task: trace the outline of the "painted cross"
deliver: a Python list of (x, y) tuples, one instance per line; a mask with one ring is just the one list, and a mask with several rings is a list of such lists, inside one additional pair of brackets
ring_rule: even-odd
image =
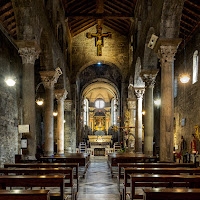
[(102, 33), (102, 27), (99, 25), (97, 25), (97, 33), (88, 33), (87, 32), (86, 37), (89, 38), (95, 37), (95, 45), (97, 48), (97, 56), (102, 56), (102, 48), (104, 45), (103, 38), (106, 37), (111, 38), (112, 36), (112, 34), (110, 32), (106, 33)]

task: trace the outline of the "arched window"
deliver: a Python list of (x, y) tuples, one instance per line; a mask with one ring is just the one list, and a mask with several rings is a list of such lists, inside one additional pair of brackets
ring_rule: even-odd
[(196, 50), (193, 55), (193, 78), (192, 82), (193, 84), (197, 82), (198, 80), (198, 61), (199, 57), (198, 59), (199, 55), (198, 57), (198, 51)]
[(104, 100), (100, 99), (97, 99), (95, 102), (95, 107), (98, 108), (104, 108), (105, 106), (105, 104)]

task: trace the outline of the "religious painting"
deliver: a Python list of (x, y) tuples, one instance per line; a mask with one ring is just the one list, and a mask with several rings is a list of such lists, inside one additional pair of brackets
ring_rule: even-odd
[(105, 131), (105, 116), (101, 117), (103, 116), (96, 116), (95, 115), (94, 120), (95, 131)]

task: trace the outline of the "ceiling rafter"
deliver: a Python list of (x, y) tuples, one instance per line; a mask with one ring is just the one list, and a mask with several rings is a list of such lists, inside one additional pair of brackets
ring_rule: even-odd
[(87, 25), (95, 21), (93, 20), (95, 19), (90, 19), (92, 20), (88, 20), (81, 24), (81, 25), (74, 28), (73, 29), (74, 33), (75, 32), (81, 28), (82, 28)]
[(82, 32), (96, 24), (95, 20), (94, 22), (92, 22), (84, 27), (75, 32), (72, 32), (72, 36), (74, 36)]
[(124, 13), (129, 13), (127, 10), (121, 7), (116, 4), (113, 3), (109, 1), (107, 1), (106, 4), (111, 6), (115, 9), (121, 13), (121, 12)]
[(182, 16), (190, 20), (191, 21), (192, 21), (196, 23), (198, 22), (194, 19), (183, 13)]
[(186, 7), (184, 7), (184, 11), (185, 10), (190, 13), (199, 18), (200, 18), (200, 14), (195, 12), (190, 9)]
[(110, 25), (112, 24), (108, 22), (106, 21), (105, 20), (104, 24), (109, 27), (115, 30), (121, 34), (124, 35), (126, 35), (125, 31), (124, 33), (123, 30), (121, 30), (118, 26), (112, 25), (114, 24)]
[(132, 11), (132, 7), (129, 6), (121, 2), (124, 2), (122, 1), (112, 0), (112, 3), (113, 1), (116, 5), (117, 4), (123, 8), (129, 10), (130, 13)]

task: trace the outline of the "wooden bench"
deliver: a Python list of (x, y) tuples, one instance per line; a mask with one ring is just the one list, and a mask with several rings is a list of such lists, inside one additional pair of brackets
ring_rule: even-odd
[[(131, 190), (130, 199), (133, 200), (134, 198), (137, 199), (143, 199), (143, 195), (141, 195), (135, 194), (135, 191), (136, 187), (180, 187), (185, 187), (196, 188), (200, 187), (200, 175), (163, 175), (137, 174), (132, 174), (130, 175), (131, 181)], [(124, 195), (124, 199), (126, 196), (127, 195)]]
[(58, 156), (44, 157), (40, 157), (40, 161), (42, 162), (49, 163), (47, 162), (56, 163), (54, 162), (59, 163), (79, 163), (79, 166), (84, 166), (85, 168), (83, 175), (84, 177), (86, 173), (90, 162), (90, 155), (86, 153), (68, 153), (70, 154), (66, 154), (62, 156)]
[[(6, 189), (6, 187), (59, 187), (60, 189), (59, 199), (64, 200), (64, 182), (65, 176), (63, 175), (23, 175), (13, 176), (6, 175), (4, 176), (0, 176), (0, 188), (2, 189)], [(74, 199), (74, 192), (72, 195), (72, 199)], [(53, 196), (57, 196), (57, 193), (56, 195)]]
[(128, 153), (111, 153), (113, 154), (108, 154), (108, 165), (111, 171), (111, 175), (113, 176), (113, 172), (112, 167), (118, 166), (118, 163), (142, 163), (147, 162), (147, 163), (152, 161), (153, 162), (157, 161), (157, 157), (155, 156), (149, 156), (144, 154)]
[(153, 189), (144, 189), (145, 197), (144, 199), (147, 200), (182, 200), (199, 200), (200, 198), (200, 189), (196, 189), (178, 188), (155, 188)]
[(17, 163), (15, 164), (4, 164), (4, 167), (7, 168), (67, 168), (65, 167), (70, 168), (75, 168), (76, 172), (75, 171), (74, 179), (78, 180), (77, 181), (77, 191), (78, 193), (79, 183), (79, 163)]
[(195, 166), (195, 164), (193, 163), (118, 163), (118, 177), (117, 175), (118, 182), (117, 180), (118, 184), (118, 189), (120, 193), (120, 179), (124, 179), (124, 174), (122, 174), (122, 168), (155, 168), (153, 167), (158, 168), (172, 168), (181, 167), (194, 168)]
[(20, 193), (19, 190), (0, 190), (0, 200), (30, 200), (50, 200), (50, 194), (49, 190), (20, 190)]
[[(123, 193), (126, 194), (127, 189), (125, 188), (130, 187), (130, 184), (128, 182), (129, 174), (168, 174), (178, 175), (182, 173), (186, 173), (191, 175), (194, 174), (200, 174), (200, 168), (125, 168), (124, 171), (124, 186)], [(118, 184), (118, 187), (120, 187), (120, 181)]]

